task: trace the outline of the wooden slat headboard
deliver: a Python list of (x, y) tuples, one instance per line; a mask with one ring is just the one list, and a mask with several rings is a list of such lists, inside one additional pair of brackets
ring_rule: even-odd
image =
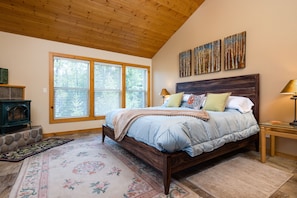
[(215, 93), (232, 92), (232, 95), (237, 96), (244, 96), (250, 98), (254, 104), (253, 111), (256, 119), (259, 123), (259, 74), (250, 74), (252, 75), (247, 75), (230, 77), (213, 79), (197, 81), (185, 82), (176, 84), (176, 93), (182, 92), (190, 94), (198, 94)]

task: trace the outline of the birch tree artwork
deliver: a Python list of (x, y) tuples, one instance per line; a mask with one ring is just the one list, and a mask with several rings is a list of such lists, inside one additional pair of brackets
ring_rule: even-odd
[(225, 38), (224, 41), (224, 69), (227, 70), (241, 69), (246, 67), (246, 33), (244, 30), (244, 32), (233, 35)]
[(194, 48), (194, 74), (197, 75), (204, 74), (221, 71), (221, 40), (217, 40), (210, 43)]
[(191, 64), (191, 50), (186, 50), (188, 51), (181, 52), (179, 55), (179, 77), (184, 77), (191, 76), (192, 69)]

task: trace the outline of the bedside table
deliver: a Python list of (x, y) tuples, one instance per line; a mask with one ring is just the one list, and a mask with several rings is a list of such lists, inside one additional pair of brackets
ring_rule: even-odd
[(270, 137), (271, 156), (275, 156), (275, 137), (280, 137), (293, 139), (297, 139), (297, 126), (293, 126), (288, 123), (282, 122), (268, 122), (264, 123), (260, 123), (260, 141), (261, 151), (260, 149), (261, 162), (265, 163), (266, 161), (266, 135), (270, 135)]

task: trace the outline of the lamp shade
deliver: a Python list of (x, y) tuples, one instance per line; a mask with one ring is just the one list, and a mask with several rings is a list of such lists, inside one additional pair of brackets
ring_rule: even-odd
[(283, 89), (281, 92), (281, 93), (286, 94), (290, 94), (297, 95), (297, 80), (290, 80), (287, 84)]
[(163, 88), (160, 93), (161, 96), (164, 97), (167, 95), (170, 95), (168, 91), (164, 88)]

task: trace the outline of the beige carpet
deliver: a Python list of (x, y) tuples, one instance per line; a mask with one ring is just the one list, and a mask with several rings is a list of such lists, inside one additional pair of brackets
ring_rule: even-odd
[(265, 198), (269, 197), (278, 189), (288, 180), (294, 175), (294, 174), (283, 171), (262, 163), (257, 160), (250, 159), (240, 156), (238, 156), (232, 159), (221, 163), (217, 165), (199, 173), (191, 176), (187, 178), (187, 180), (213, 196), (217, 198), (237, 198), (239, 197), (244, 198)]

